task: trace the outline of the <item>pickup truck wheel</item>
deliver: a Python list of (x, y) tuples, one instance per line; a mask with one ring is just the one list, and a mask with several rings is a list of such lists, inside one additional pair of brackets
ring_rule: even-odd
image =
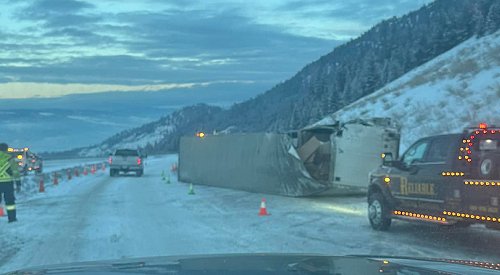
[(139, 177), (141, 177), (143, 174), (143, 170), (140, 170), (136, 172), (136, 176)]
[(370, 195), (369, 197), (368, 214), (370, 223), (373, 229), (383, 231), (387, 230), (391, 224), (391, 219), (389, 216), (389, 208), (385, 200), (380, 192), (377, 192)]
[(478, 172), (479, 176), (483, 179), (495, 179), (497, 178), (499, 173), (499, 169), (498, 164), (499, 164), (497, 156), (490, 154), (488, 154), (481, 159), (478, 168)]
[(110, 169), (110, 177), (115, 177), (116, 175), (116, 171), (114, 169)]

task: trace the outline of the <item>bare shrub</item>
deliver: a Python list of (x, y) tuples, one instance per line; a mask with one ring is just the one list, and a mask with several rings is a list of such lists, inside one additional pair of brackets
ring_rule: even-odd
[(450, 85), (445, 88), (445, 89), (448, 93), (449, 94), (456, 97), (464, 98), (466, 97), (468, 93), (466, 90), (459, 87), (455, 87), (455, 86)]
[(455, 63), (451, 66), (450, 67), (451, 74), (455, 75), (471, 73), (475, 73), (479, 71), (480, 68), (476, 61), (472, 59), (465, 59)]
[(417, 75), (408, 82), (406, 84), (407, 87), (412, 88), (422, 85), (426, 83), (430, 80), (428, 75), (424, 73)]

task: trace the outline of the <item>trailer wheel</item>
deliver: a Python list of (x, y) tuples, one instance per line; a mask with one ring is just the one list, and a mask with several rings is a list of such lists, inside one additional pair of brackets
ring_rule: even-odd
[(498, 160), (497, 156), (496, 156), (492, 154), (488, 154), (481, 159), (478, 168), (478, 175), (483, 179), (493, 179), (498, 177), (499, 173)]
[(368, 213), (368, 217), (371, 225), (373, 229), (377, 230), (382, 231), (388, 230), (391, 224), (391, 219), (389, 215), (389, 206), (380, 192), (376, 192), (369, 195)]

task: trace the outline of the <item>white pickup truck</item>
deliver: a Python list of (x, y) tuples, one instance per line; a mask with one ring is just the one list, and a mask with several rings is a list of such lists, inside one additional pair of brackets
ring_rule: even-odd
[(120, 172), (128, 173), (133, 172), (139, 177), (143, 175), (144, 171), (144, 157), (138, 150), (132, 149), (117, 149), (109, 156), (110, 174), (111, 177), (118, 176)]

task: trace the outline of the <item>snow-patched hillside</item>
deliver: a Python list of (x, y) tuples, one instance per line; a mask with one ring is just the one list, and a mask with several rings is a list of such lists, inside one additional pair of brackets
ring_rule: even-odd
[(349, 105), (321, 120), (316, 125), (328, 124), (334, 121), (346, 121), (356, 118), (383, 117), (390, 117), (397, 120), (401, 127), (402, 133), (402, 149), (406, 148), (417, 139), (425, 136), (444, 133), (459, 132), (466, 126), (475, 125), (482, 121), (500, 126), (500, 30), (495, 33), (481, 38), (472, 38), (390, 83), (380, 90)]
[(68, 153), (82, 157), (92, 157), (103, 156), (112, 151), (119, 148), (138, 148), (150, 153), (165, 153), (169, 152), (168, 148), (174, 147), (173, 145), (178, 143), (180, 136), (187, 133), (192, 134), (199, 130), (205, 129), (205, 126), (218, 114), (223, 110), (221, 107), (211, 106), (204, 104), (199, 104), (191, 106), (185, 107), (173, 113), (158, 120), (133, 129), (127, 130), (110, 137), (99, 145), (76, 149)]
[(120, 142), (115, 144), (105, 143), (101, 144), (100, 146), (87, 148), (81, 151), (79, 155), (86, 157), (103, 156), (106, 152), (110, 152), (116, 149), (121, 148), (129, 148), (133, 149), (140, 148), (144, 148), (149, 145), (154, 145), (161, 141), (166, 135), (174, 130), (174, 126), (170, 125), (163, 125), (154, 129), (153, 132), (134, 132), (127, 136)]

